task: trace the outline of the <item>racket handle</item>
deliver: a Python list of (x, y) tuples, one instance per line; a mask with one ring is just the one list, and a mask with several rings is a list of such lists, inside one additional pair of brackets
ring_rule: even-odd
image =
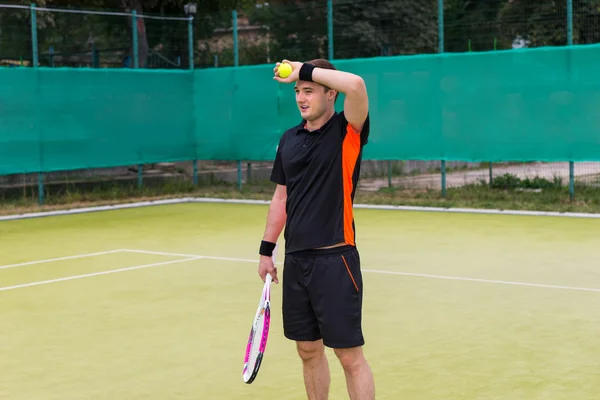
[(272, 253), (272, 258), (274, 264), (276, 261), (276, 255), (278, 248), (278, 243), (276, 243), (276, 245)]
[[(276, 245), (272, 253), (272, 260), (275, 265), (276, 259), (276, 255), (278, 247), (278, 243), (276, 243)], [(266, 276), (265, 282), (266, 284), (270, 284), (272, 281), (272, 277), (270, 273), (267, 273)]]

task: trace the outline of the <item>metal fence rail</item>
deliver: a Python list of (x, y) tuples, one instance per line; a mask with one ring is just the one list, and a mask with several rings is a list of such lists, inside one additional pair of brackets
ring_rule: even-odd
[[(311, 2), (278, 5), (265, 2), (228, 13), (169, 16), (99, 10), (85, 10), (0, 4), (0, 65), (29, 67), (150, 68), (170, 69), (207, 68), (272, 63), (283, 58), (307, 59), (321, 57), (332, 60), (365, 57), (380, 57), (432, 53), (482, 51), (510, 51), (524, 47), (565, 46), (600, 42), (600, 12), (595, 2), (584, 0), (568, 0), (558, 3), (487, 0), (472, 2), (437, 0), (402, 2), (387, 0), (318, 0)], [(492, 186), (494, 181), (510, 175), (526, 180), (537, 176), (566, 185), (573, 201), (577, 185), (596, 186), (600, 180), (600, 170), (596, 163), (510, 163), (465, 163), (445, 161), (391, 160), (374, 162), (364, 175), (380, 176), (387, 186), (436, 189), (445, 197), (447, 189), (477, 182)], [(233, 159), (238, 187), (253, 173), (252, 164)], [(145, 167), (140, 165), (137, 169), (139, 183)], [(194, 182), (198, 181), (195, 163), (193, 169)]]
[(130, 13), (99, 10), (86, 10), (29, 6), (0, 4), (0, 21), (2, 25), (2, 32), (0, 36), (0, 63), (4, 66), (116, 68), (193, 68), (193, 16), (179, 17), (148, 15), (134, 11)]
[[(297, 4), (261, 4), (245, 12), (244, 25), (240, 26), (237, 11), (233, 12), (228, 26), (223, 15), (203, 16), (208, 21), (221, 21), (220, 29), (199, 38), (203, 51), (200, 63), (203, 67), (260, 64), (286, 58), (305, 60), (320, 57), (331, 59), (421, 54), (430, 53), (513, 50), (527, 47), (560, 46), (600, 42), (600, 10), (587, 0), (567, 0), (562, 8), (556, 4), (485, 0), (479, 2), (476, 11), (472, 3), (447, 0), (404, 2), (385, 0), (324, 0)], [(438, 172), (429, 178), (436, 180), (435, 185), (445, 197), (448, 185), (456, 185), (456, 170), (450, 180), (447, 175), (449, 170), (446, 160), (439, 160), (437, 168)], [(576, 177), (584, 175), (581, 171), (589, 166), (576, 169), (574, 162), (566, 162), (560, 175), (569, 188), (570, 200), (574, 199)], [(490, 182), (505, 169), (500, 165), (488, 163), (484, 168)], [(393, 185), (392, 173), (393, 161), (381, 161), (385, 170), (387, 164), (389, 186)], [(540, 163), (537, 170), (554, 171), (559, 167)], [(524, 177), (523, 167), (512, 166), (511, 173)], [(480, 169), (480, 163), (463, 163), (470, 169)], [(431, 163), (414, 161), (420, 164), (418, 170)], [(388, 11), (378, 13), (379, 7)], [(406, 178), (402, 183), (411, 185)]]

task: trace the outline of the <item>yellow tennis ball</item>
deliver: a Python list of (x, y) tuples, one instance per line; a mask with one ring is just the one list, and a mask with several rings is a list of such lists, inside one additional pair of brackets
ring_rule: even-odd
[(279, 66), (278, 73), (281, 78), (286, 78), (291, 74), (292, 70), (292, 68), (290, 64), (286, 63), (283, 63)]

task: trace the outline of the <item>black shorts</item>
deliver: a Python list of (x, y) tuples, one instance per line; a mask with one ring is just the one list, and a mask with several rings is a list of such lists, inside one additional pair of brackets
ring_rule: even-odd
[(311, 250), (290, 254), (286, 253), (282, 278), (282, 303), (284, 336), (295, 341), (312, 341), (323, 339), (324, 345), (331, 348), (349, 348), (364, 345), (362, 329), (362, 311), (363, 285), (359, 254), (355, 246), (344, 246), (330, 249)]

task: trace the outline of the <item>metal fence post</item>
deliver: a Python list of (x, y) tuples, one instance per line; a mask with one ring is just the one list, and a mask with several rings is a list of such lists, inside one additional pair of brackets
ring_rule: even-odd
[(32, 51), (32, 63), (34, 68), (38, 67), (39, 62), (38, 57), (38, 49), (37, 26), (37, 21), (36, 4), (32, 3), (30, 6), (31, 22), (31, 29)]
[(44, 204), (45, 200), (44, 191), (45, 191), (44, 184), (44, 173), (39, 171), (38, 176), (38, 203), (40, 206)]
[[(569, 47), (573, 45), (573, 0), (567, 0), (567, 43)], [(569, 193), (570, 201), (573, 201), (575, 192), (574, 185), (575, 178), (574, 169), (574, 162), (569, 160)], [(568, 56), (570, 61), (571, 54), (569, 52)], [(570, 68), (570, 62), (569, 65)]]
[(137, 165), (138, 171), (137, 181), (138, 187), (139, 188), (141, 189), (143, 184), (143, 164), (141, 163)]
[[(137, 11), (133, 9), (132, 13), (132, 53), (133, 57), (132, 64), (132, 68), (137, 69), (139, 66), (139, 51), (138, 40), (137, 17)], [(138, 171), (137, 182), (138, 188), (141, 189), (143, 184), (143, 164), (139, 163), (137, 166)]]
[(439, 54), (444, 52), (444, 9), (443, 11), (444, 4), (444, 0), (438, 0), (438, 50)]
[(233, 38), (233, 46), (234, 66), (238, 66), (239, 64), (239, 51), (238, 36), (237, 11), (233, 9), (232, 14)]
[(191, 15), (188, 21), (188, 49), (189, 63), (189, 67), (190, 69), (194, 69), (194, 49), (193, 28), (193, 18)]
[(196, 159), (194, 159), (193, 164), (193, 185), (196, 186), (198, 185), (198, 160)]
[[(444, 9), (443, 11), (444, 4), (444, 0), (438, 0), (438, 53), (444, 53)], [(442, 197), (446, 197), (446, 160), (441, 160), (441, 191)]]
[(567, 42), (570, 47), (573, 43), (573, 1), (571, 0), (567, 0)]
[[(32, 68), (38, 68), (39, 60), (38, 42), (37, 33), (37, 19), (36, 4), (32, 3), (30, 6), (31, 28), (32, 54)], [(38, 203), (40, 206), (44, 204), (45, 200), (45, 196), (44, 179), (44, 173), (40, 171), (38, 174)], [(40, 149), (40, 153), (44, 150)], [(42, 169), (43, 167), (41, 164), (40, 166)]]
[[(234, 10), (233, 9), (232, 13), (233, 39), (234, 67), (239, 67), (239, 50), (238, 35), (237, 12), (238, 11)], [(241, 190), (242, 188), (242, 164), (241, 160), (237, 160), (237, 181), (238, 189)]]
[(51, 67), (55, 67), (54, 58), (54, 46), (50, 45), (48, 50), (49, 56), (49, 66)]
[[(193, 27), (193, 23), (194, 19), (193, 16), (190, 16), (188, 22), (188, 46), (189, 68), (193, 74), (194, 66), (194, 50)], [(195, 158), (193, 161), (193, 185), (196, 186), (198, 185), (198, 160)]]
[(328, 57), (331, 62), (334, 58), (334, 49), (333, 26), (333, 0), (327, 0), (327, 12), (328, 34)]
[(137, 17), (137, 11), (133, 9), (132, 14), (132, 42), (133, 52), (132, 50), (133, 56), (133, 68), (138, 68), (139, 64), (139, 59), (138, 61), (139, 55), (138, 40)]
[[(489, 168), (489, 188), (492, 188), (493, 186), (493, 164), (491, 160), (489, 163), (488, 170)], [(493, 45), (494, 51), (497, 51), (497, 39), (498, 38), (494, 37), (494, 47)]]

